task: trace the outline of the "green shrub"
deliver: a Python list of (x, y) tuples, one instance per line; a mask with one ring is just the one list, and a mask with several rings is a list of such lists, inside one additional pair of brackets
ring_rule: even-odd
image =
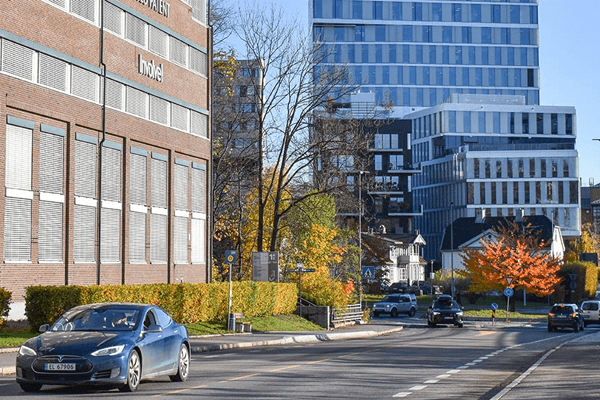
[[(227, 320), (229, 283), (196, 284), (188, 283), (172, 284), (158, 283), (141, 285), (63, 286), (29, 286), (26, 291), (26, 314), (32, 330), (36, 331), (40, 325), (53, 322), (68, 309), (78, 305), (106, 302), (132, 302), (158, 305), (164, 309), (179, 323), (215, 321), (223, 321)], [(247, 316), (265, 316), (294, 313), (296, 306), (298, 293), (295, 283), (277, 283), (244, 281), (232, 283), (232, 312), (240, 312)]]
[(1, 327), (4, 323), (4, 318), (8, 316), (10, 311), (10, 306), (12, 294), (11, 292), (1, 287), (0, 288), (0, 325)]

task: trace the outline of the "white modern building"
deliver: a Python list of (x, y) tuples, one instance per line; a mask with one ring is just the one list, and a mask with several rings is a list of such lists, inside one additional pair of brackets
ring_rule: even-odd
[(413, 202), (423, 206), (423, 215), (414, 217), (415, 228), (420, 231), (428, 244), (426, 255), (432, 257), (440, 247), (443, 230), (451, 221), (461, 217), (475, 217), (480, 209), (488, 217), (516, 216), (521, 211), (527, 216), (545, 215), (561, 228), (563, 237), (580, 236), (580, 204), (578, 162), (578, 154), (575, 148), (576, 131), (575, 124), (575, 109), (571, 107), (526, 105), (523, 96), (463, 95), (454, 94), (450, 102), (407, 115), (413, 120), (413, 162), (419, 164), (423, 172), (413, 177)]

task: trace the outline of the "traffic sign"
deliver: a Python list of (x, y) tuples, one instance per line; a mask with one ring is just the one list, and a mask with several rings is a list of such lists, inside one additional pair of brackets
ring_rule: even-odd
[(509, 287), (505, 288), (504, 293), (504, 294), (506, 297), (510, 297), (514, 295), (514, 290), (512, 288)]
[(226, 250), (225, 253), (225, 262), (228, 264), (235, 264), (236, 262), (237, 256), (237, 252), (234, 250)]
[(496, 303), (492, 303), (490, 306), (493, 311), (494, 309), (494, 311), (498, 309), (498, 304)]
[(362, 277), (366, 279), (374, 279), (375, 275), (375, 270), (373, 266), (363, 266), (362, 269)]

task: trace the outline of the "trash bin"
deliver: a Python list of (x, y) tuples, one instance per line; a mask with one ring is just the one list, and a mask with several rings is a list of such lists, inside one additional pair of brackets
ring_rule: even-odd
[(228, 330), (233, 331), (237, 330), (236, 329), (236, 313), (231, 313), (229, 314), (228, 325)]

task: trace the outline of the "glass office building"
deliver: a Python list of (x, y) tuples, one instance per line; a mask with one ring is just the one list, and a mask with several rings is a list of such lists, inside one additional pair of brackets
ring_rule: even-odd
[(316, 69), (333, 65), (347, 65), (347, 83), (357, 87), (356, 92), (373, 94), (378, 105), (393, 105), (392, 117), (412, 120), (410, 143), (413, 169), (421, 172), (413, 176), (410, 189), (415, 216), (413, 226), (426, 240), (425, 259), (438, 259), (442, 232), (452, 219), (484, 214), (489, 216), (532, 215), (546, 215), (562, 228), (563, 237), (574, 237), (580, 235), (578, 154), (575, 149), (576, 119), (574, 107), (540, 106), (538, 0), (417, 1), (311, 0), (309, 8), (313, 40), (324, 42), (328, 61)]
[(447, 101), (452, 93), (511, 95), (523, 95), (527, 105), (539, 104), (538, 4), (536, 0), (470, 2), (466, 1), (376, 1), (354, 0), (313, 0), (310, 12), (314, 40), (326, 42), (326, 51), (331, 52), (327, 63), (348, 65), (348, 83), (360, 85), (359, 91), (374, 93), (379, 104), (392, 102), (401, 115), (418, 107), (430, 107)]

